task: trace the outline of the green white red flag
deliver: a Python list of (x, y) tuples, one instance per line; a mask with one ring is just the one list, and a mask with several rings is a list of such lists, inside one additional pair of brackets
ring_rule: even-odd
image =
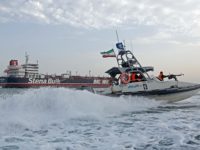
[(112, 49), (107, 51), (101, 52), (103, 58), (114, 57), (116, 57), (114, 50), (115, 49)]

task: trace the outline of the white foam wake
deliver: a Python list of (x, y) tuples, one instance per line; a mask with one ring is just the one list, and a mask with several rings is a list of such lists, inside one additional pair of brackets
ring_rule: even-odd
[(140, 97), (108, 97), (94, 94), (87, 91), (81, 91), (71, 90), (63, 88), (43, 88), (39, 89), (30, 89), (17, 94), (12, 95), (0, 98), (0, 122), (1, 126), (7, 126), (7, 124), (22, 125), (28, 127), (32, 127), (44, 125), (45, 123), (56, 122), (60, 122), (65, 121), (69, 119), (83, 118), (85, 119), (89, 118), (96, 119), (103, 119), (110, 116), (116, 116), (126, 112), (137, 111), (144, 110), (159, 105), (159, 102), (158, 102)]
[[(144, 149), (147, 147), (167, 148), (176, 149), (180, 149), (180, 145), (186, 144), (191, 141), (198, 142), (199, 136), (198, 132), (199, 126), (199, 95), (184, 101), (168, 104), (158, 101), (156, 101), (141, 97), (108, 97), (94, 94), (87, 91), (79, 91), (60, 88), (43, 88), (39, 89), (20, 90), (12, 89), (7, 90), (0, 89), (0, 149), (93, 149), (97, 148), (102, 149), (138, 149)], [(191, 139), (192, 135), (197, 139)]]

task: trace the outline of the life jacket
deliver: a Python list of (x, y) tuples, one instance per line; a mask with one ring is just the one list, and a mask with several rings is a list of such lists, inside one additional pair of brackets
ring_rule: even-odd
[(131, 76), (131, 80), (132, 82), (136, 81), (136, 73), (132, 73)]

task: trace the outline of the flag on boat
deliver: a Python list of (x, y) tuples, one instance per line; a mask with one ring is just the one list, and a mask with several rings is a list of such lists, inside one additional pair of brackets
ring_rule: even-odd
[(112, 49), (107, 51), (101, 52), (103, 58), (112, 57), (116, 57), (114, 50), (115, 49)]
[(116, 42), (116, 46), (118, 49), (118, 54), (121, 55), (125, 53), (125, 47), (122, 42), (118, 42), (117, 44)]
[(118, 42), (120, 43), (116, 43), (116, 47), (120, 50), (125, 50), (124, 46), (122, 42)]

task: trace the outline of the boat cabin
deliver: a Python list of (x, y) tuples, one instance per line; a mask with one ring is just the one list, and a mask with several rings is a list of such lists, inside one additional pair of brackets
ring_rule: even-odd
[(141, 67), (143, 68), (139, 67), (133, 68), (133, 69), (128, 67), (124, 68), (114, 67), (110, 69), (105, 72), (110, 75), (113, 81), (113, 84), (118, 84), (116, 85), (123, 83), (128, 84), (126, 83), (136, 82), (145, 81), (147, 80), (149, 76), (146, 75), (147, 72), (152, 71), (155, 69), (152, 67)]
[[(150, 78), (147, 72), (155, 70), (154, 69), (154, 68), (149, 66), (147, 67), (142, 67), (141, 65), (133, 54), (130, 50), (126, 50), (124, 46), (123, 45), (120, 47), (120, 51), (118, 54), (116, 58), (117, 59), (118, 67), (114, 67), (110, 69), (107, 71), (105, 72), (108, 74), (112, 77), (114, 85), (115, 84), (125, 84), (129, 83), (134, 82), (146, 81), (149, 77)], [(119, 44), (118, 42), (116, 45)], [(120, 44), (122, 44), (121, 42)], [(118, 49), (118, 46), (117, 47)]]

